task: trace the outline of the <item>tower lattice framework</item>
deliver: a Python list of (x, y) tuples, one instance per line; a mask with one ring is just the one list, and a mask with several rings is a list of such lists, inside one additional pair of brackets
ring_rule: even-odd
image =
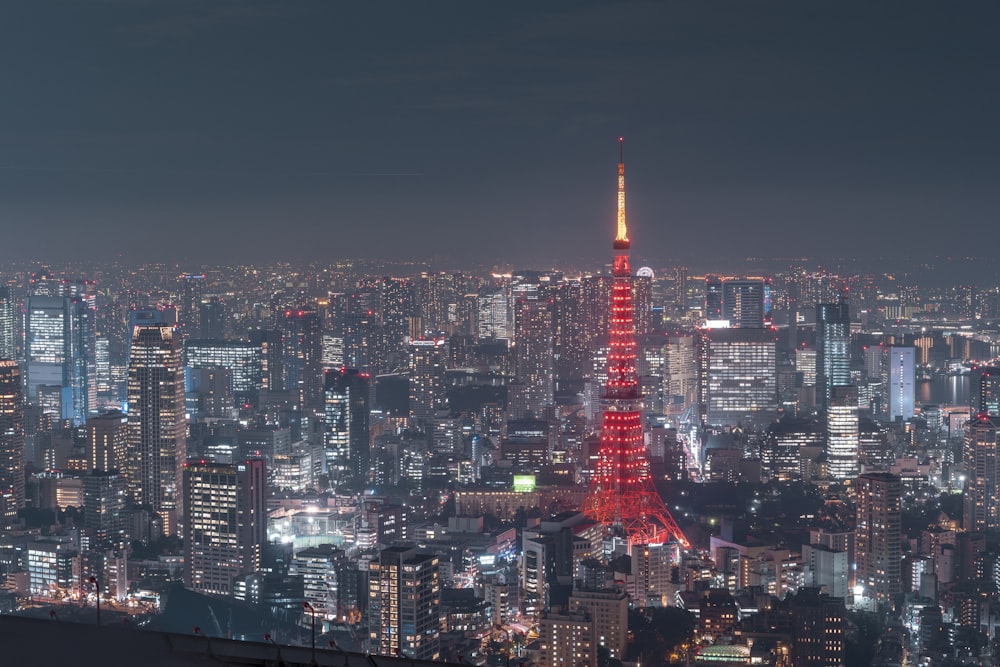
[(606, 387), (602, 398), (603, 418), (600, 450), (589, 493), (581, 509), (593, 520), (619, 530), (634, 544), (664, 543), (672, 539), (686, 547), (690, 546), (653, 484), (644, 441), (641, 413), (642, 402), (636, 365), (636, 343), (633, 304), (633, 284), (629, 260), (630, 246), (626, 222), (624, 168), (620, 138), (620, 161), (618, 167), (617, 232), (614, 244), (613, 278)]

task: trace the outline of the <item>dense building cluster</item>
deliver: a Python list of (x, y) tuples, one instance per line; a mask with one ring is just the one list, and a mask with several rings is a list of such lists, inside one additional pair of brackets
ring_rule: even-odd
[[(259, 613), (256, 625), (231, 612), (217, 633), (251, 638), (265, 626), (287, 641), (298, 641), (313, 623), (338, 646), (373, 653), (484, 664), (603, 665), (607, 660), (776, 665), (841, 665), (869, 649), (865, 664), (992, 664), (1000, 620), (1000, 508), (998, 287), (921, 288), (890, 275), (784, 267), (760, 276), (693, 275), (680, 266), (613, 275), (611, 271), (433, 271), (424, 266), (356, 261), (336, 264), (210, 267), (189, 274), (171, 266), (8, 268), (0, 295), (0, 607), (12, 612), (100, 597), (120, 614), (154, 615), (153, 602), (176, 586)], [(608, 491), (594, 476), (640, 475), (680, 530), (660, 541), (629, 539), (621, 509), (588, 493)], [(669, 646), (642, 633), (667, 607), (684, 616), (691, 630)], [(607, 456), (627, 446), (637, 451), (612, 465)], [(608, 440), (608, 424), (619, 424), (622, 436)]]

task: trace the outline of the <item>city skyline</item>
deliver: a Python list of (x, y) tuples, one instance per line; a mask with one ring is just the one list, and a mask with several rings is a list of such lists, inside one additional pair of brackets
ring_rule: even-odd
[(393, 3), (335, 9), (318, 3), (120, 2), (52, 3), (59, 11), (41, 16), (36, 3), (11, 11), (9, 52), (18, 65), (5, 72), (9, 98), (19, 102), (1, 109), (6, 151), (0, 170), (0, 214), (11, 237), (0, 260), (19, 258), (205, 262), (364, 256), (492, 260), (535, 265), (554, 256), (598, 261), (615, 202), (603, 190), (614, 139), (624, 134), (634, 174), (631, 213), (641, 229), (636, 241), (651, 258), (670, 256), (685, 263), (746, 257), (961, 255), (993, 236), (997, 93), (986, 82), (1000, 59), (990, 31), (999, 10), (991, 3), (878, 5), (848, 2), (797, 8), (778, 3), (689, 7), (679, 3), (575, 3), (570, 5), (478, 7), (450, 2), (427, 7)]

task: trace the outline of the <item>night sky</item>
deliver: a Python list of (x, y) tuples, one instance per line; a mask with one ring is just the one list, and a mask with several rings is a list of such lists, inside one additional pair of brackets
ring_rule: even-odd
[(351, 257), (434, 258), (451, 265), (520, 263), (524, 266), (607, 259), (613, 234), (618, 135), (624, 135), (630, 226), (637, 256), (653, 264), (678, 259), (692, 264), (748, 256), (843, 256), (987, 254), (996, 246), (1000, 188), (1000, 3), (992, 2), (398, 2), (163, 0), (4, 2), (0, 14), (0, 181), (1, 261), (29, 257), (53, 262), (83, 256), (144, 261), (230, 262)]

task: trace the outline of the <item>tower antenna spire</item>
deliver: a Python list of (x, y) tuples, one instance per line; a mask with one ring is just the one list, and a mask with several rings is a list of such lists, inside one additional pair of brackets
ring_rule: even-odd
[(613, 247), (616, 250), (628, 250), (630, 247), (630, 241), (628, 235), (626, 220), (625, 189), (624, 173), (623, 150), (623, 137), (619, 137), (619, 146), (620, 158), (618, 166), (617, 218), (617, 231)]

